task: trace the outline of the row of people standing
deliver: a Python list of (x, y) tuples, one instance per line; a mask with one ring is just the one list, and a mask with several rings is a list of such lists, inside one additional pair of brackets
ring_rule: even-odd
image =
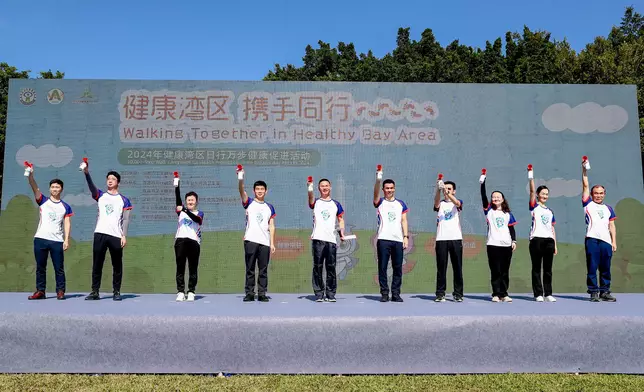
[[(120, 174), (112, 171), (106, 175), (107, 192), (103, 192), (93, 184), (86, 161), (82, 167), (92, 196), (98, 203), (98, 215), (93, 245), (92, 290), (87, 300), (97, 300), (106, 252), (110, 251), (113, 268), (113, 300), (120, 300), (123, 249), (125, 245), (131, 204), (128, 198), (119, 193)], [(378, 219), (377, 244), (378, 275), (382, 302), (401, 302), (403, 251), (408, 245), (407, 205), (395, 196), (395, 182), (390, 179), (382, 180), (382, 171), (379, 167), (376, 174), (373, 199)], [(260, 302), (268, 302), (268, 266), (271, 254), (275, 252), (275, 208), (264, 200), (268, 188), (264, 180), (253, 183), (253, 199), (244, 191), (244, 170), (238, 167), (238, 189), (246, 215), (244, 246), (246, 273), (244, 302), (255, 301), (255, 288)], [(63, 182), (57, 178), (50, 182), (50, 197), (43, 196), (35, 182), (32, 169), (27, 175), (40, 210), (40, 219), (34, 242), (37, 290), (29, 299), (45, 299), (45, 274), (48, 253), (52, 259), (56, 273), (57, 298), (64, 299), (65, 287), (63, 253), (69, 246), (72, 210), (60, 197), (63, 189)], [(335, 302), (337, 283), (335, 264), (337, 249), (336, 228), (341, 241), (345, 239), (343, 209), (339, 202), (331, 198), (331, 182), (325, 178), (318, 182), (319, 199), (314, 196), (312, 178), (307, 183), (308, 203), (313, 212), (312, 254), (313, 258), (312, 286), (317, 301)], [(586, 165), (582, 164), (582, 200), (585, 211), (587, 230), (585, 242), (587, 265), (587, 285), (592, 301), (615, 301), (610, 292), (610, 265), (612, 253), (616, 249), (615, 216), (613, 209), (603, 203), (605, 188), (599, 184), (589, 190)], [(436, 259), (437, 270), (436, 289), (436, 302), (445, 302), (447, 265), (450, 259), (454, 273), (453, 300), (463, 302), (462, 237), (460, 217), (464, 202), (456, 197), (456, 183), (438, 178), (433, 209), (437, 212)], [(511, 258), (516, 248), (515, 220), (502, 192), (495, 190), (487, 200), (485, 172), (480, 178), (482, 204), (487, 222), (487, 251), (491, 277), (492, 302), (512, 302), (508, 293)], [(552, 294), (552, 264), (557, 251), (554, 213), (546, 205), (549, 189), (543, 185), (535, 190), (531, 167), (529, 170), (530, 192), (529, 206), (532, 217), (529, 249), (532, 262), (532, 282), (535, 300), (556, 302)], [(175, 241), (177, 301), (194, 301), (198, 276), (203, 212), (198, 210), (198, 194), (189, 191), (181, 201), (179, 179), (175, 178), (176, 211), (178, 219)], [(393, 276), (389, 287), (387, 268), (391, 259)], [(187, 294), (185, 288), (186, 261), (188, 265), (189, 277)], [(600, 272), (600, 284), (597, 283), (597, 268)], [(321, 275), (326, 268), (326, 278)]]

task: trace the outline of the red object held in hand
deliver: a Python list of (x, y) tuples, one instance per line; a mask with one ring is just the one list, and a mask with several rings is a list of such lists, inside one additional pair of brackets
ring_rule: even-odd
[(588, 157), (584, 155), (582, 158), (582, 159), (584, 162), (588, 160)]
[(87, 157), (83, 157), (83, 161), (86, 163), (88, 163), (88, 158)]
[(441, 173), (438, 174), (438, 179), (441, 180), (442, 180), (443, 176), (443, 174)]
[(24, 163), (25, 168), (26, 167), (33, 167), (33, 166), (30, 162), (26, 161)]
[(237, 171), (241, 171), (243, 168), (244, 167), (240, 164), (238, 164), (237, 167)]
[(312, 176), (308, 176), (307, 181), (307, 182), (311, 183), (313, 182), (313, 178)]
[(484, 167), (481, 172), (483, 174), (481, 175), (486, 175), (486, 170)]
[(533, 168), (532, 164), (528, 164), (528, 167), (527, 167), (530, 172)]
[(175, 178), (178, 178), (179, 177), (179, 173), (176, 171), (174, 171), (173, 174)]
[(379, 164), (377, 166), (377, 171), (382, 171), (382, 166), (383, 165)]

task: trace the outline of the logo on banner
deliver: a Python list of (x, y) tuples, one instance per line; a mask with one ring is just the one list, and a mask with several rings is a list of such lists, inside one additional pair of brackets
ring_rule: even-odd
[(47, 94), (47, 99), (50, 104), (55, 104), (55, 105), (59, 104), (63, 101), (64, 97), (64, 95), (63, 91), (57, 88), (55, 88), (50, 90)]
[(96, 99), (90, 88), (86, 88), (82, 94), (78, 99), (73, 101), (73, 103), (78, 104), (94, 104), (98, 102), (98, 101), (97, 97)]
[(34, 89), (30, 88), (23, 88), (20, 92), (19, 97), (19, 101), (24, 105), (29, 106), (34, 104), (36, 100), (36, 92)]

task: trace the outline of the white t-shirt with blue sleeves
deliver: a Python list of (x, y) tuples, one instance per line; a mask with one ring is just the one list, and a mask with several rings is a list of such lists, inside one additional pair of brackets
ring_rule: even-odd
[(201, 224), (194, 221), (190, 218), (191, 217), (182, 210), (178, 215), (178, 224), (176, 233), (175, 238), (185, 238), (193, 240), (201, 244), (201, 226), (203, 225), (204, 213), (203, 211), (190, 211), (195, 215), (201, 218)]
[(94, 232), (108, 235), (119, 238), (123, 238), (123, 211), (132, 209), (133, 207), (129, 199), (119, 193), (114, 195), (99, 189), (96, 195), (93, 195), (94, 199), (98, 201), (98, 214), (96, 227)]
[(311, 235), (311, 240), (318, 240), (337, 244), (336, 235), (336, 226), (338, 222), (338, 218), (342, 216), (344, 212), (342, 205), (337, 201), (333, 199), (325, 200), (319, 198), (314, 201), (313, 205), (308, 205), (313, 211), (313, 231)]
[(36, 238), (58, 242), (64, 242), (64, 218), (74, 216), (70, 205), (63, 201), (55, 202), (48, 197), (41, 194), (40, 199), (35, 199), (39, 206), (39, 222), (37, 230), (34, 236)]
[(267, 246), (271, 246), (270, 238), (269, 223), (270, 219), (274, 219), (276, 215), (274, 207), (270, 204), (265, 202), (260, 202), (249, 197), (246, 203), (241, 202), (246, 211), (246, 228), (244, 238), (245, 240)]
[(402, 215), (407, 213), (409, 210), (405, 203), (401, 200), (397, 199), (391, 200), (380, 198), (378, 202), (373, 204), (376, 209), (377, 207), (378, 219), (378, 229), (377, 240), (386, 240), (399, 242), (403, 242)]
[(484, 211), (486, 218), (488, 228), (487, 239), (487, 245), (503, 247), (510, 247), (512, 244), (512, 240), (509, 228), (510, 226), (514, 226), (517, 222), (511, 212), (503, 212), (502, 209), (493, 209), (491, 203)]
[(585, 200), (582, 196), (582, 204), (584, 207), (586, 226), (587, 224), (586, 238), (591, 238), (598, 239), (612, 245), (612, 239), (609, 228), (610, 226), (610, 222), (616, 219), (615, 213), (612, 207), (603, 203), (601, 204), (596, 203), (589, 197)]

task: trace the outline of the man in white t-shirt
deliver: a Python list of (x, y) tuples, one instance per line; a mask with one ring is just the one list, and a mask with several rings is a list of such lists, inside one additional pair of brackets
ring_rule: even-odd
[[(585, 247), (587, 270), (587, 287), (592, 302), (604, 301), (609, 302), (616, 302), (610, 291), (611, 275), (611, 263), (613, 252), (617, 250), (616, 228), (614, 221), (616, 217), (614, 210), (611, 206), (604, 204), (605, 188), (601, 185), (594, 185), (590, 191), (586, 168), (582, 162), (582, 204), (584, 209), (587, 228), (585, 238)], [(600, 274), (600, 282), (597, 281), (597, 269)]]
[[(313, 229), (312, 236), (313, 265), (312, 284), (317, 303), (326, 300), (330, 302), (336, 302), (337, 277), (336, 268), (337, 241), (336, 236), (336, 225), (340, 230), (340, 240), (344, 239), (344, 221), (343, 217), (344, 211), (342, 206), (338, 201), (331, 198), (331, 182), (326, 178), (319, 180), (318, 187), (321, 196), (315, 200), (313, 190), (313, 184), (308, 182), (308, 203), (313, 212)], [(323, 273), (324, 267), (326, 271), (326, 288)]]
[(39, 208), (39, 222), (37, 230), (34, 236), (34, 252), (36, 263), (36, 292), (27, 298), (31, 300), (46, 299), (46, 272), (48, 255), (50, 255), (54, 266), (56, 281), (57, 300), (65, 300), (66, 281), (64, 269), (64, 252), (68, 249), (71, 230), (71, 217), (73, 213), (71, 207), (60, 198), (65, 184), (59, 179), (52, 179), (49, 184), (50, 197), (44, 196), (35, 182), (33, 168), (29, 175), (28, 180)]
[(374, 186), (373, 205), (377, 209), (378, 217), (377, 250), (379, 284), (381, 295), (381, 302), (389, 302), (389, 288), (387, 274), (387, 269), (390, 258), (393, 271), (391, 286), (391, 302), (404, 302), (400, 295), (402, 280), (403, 251), (408, 245), (408, 231), (407, 214), (409, 210), (403, 201), (395, 198), (395, 182), (391, 179), (387, 179), (381, 184), (384, 197), (380, 197), (380, 182), (381, 172), (378, 172)]
[(270, 259), (270, 254), (275, 252), (275, 231), (274, 220), (276, 215), (274, 207), (264, 200), (267, 190), (267, 184), (263, 181), (256, 181), (253, 186), (254, 198), (249, 198), (244, 189), (243, 171), (241, 177), (238, 176), (238, 188), (242, 203), (246, 213), (246, 226), (244, 238), (244, 245), (246, 269), (245, 292), (244, 302), (250, 302), (255, 300), (255, 271), (257, 266), (258, 270), (257, 289), (257, 299), (261, 302), (269, 302), (269, 298), (266, 294), (268, 282), (268, 267)]
[[(453, 297), (456, 302), (463, 302), (463, 285), (462, 262), (463, 247), (462, 240), (463, 239), (460, 218), (463, 202), (455, 197), (456, 191), (456, 187), (455, 182), (438, 180), (434, 202), (434, 211), (437, 212), (437, 223), (436, 242), (435, 246), (437, 270), (436, 287), (436, 295), (435, 302), (445, 302), (446, 280), (448, 260), (448, 254), (452, 264), (454, 286)], [(441, 201), (441, 190), (444, 196)]]
[(120, 290), (122, 281), (123, 261), (123, 249), (126, 245), (126, 238), (131, 212), (133, 206), (128, 198), (119, 193), (119, 185), (121, 178), (118, 172), (112, 171), (108, 172), (106, 176), (107, 191), (103, 192), (93, 184), (87, 164), (83, 170), (92, 198), (98, 202), (98, 216), (93, 241), (92, 290), (85, 300), (100, 300), (99, 292), (106, 253), (109, 249), (113, 270), (113, 301), (122, 301)]

